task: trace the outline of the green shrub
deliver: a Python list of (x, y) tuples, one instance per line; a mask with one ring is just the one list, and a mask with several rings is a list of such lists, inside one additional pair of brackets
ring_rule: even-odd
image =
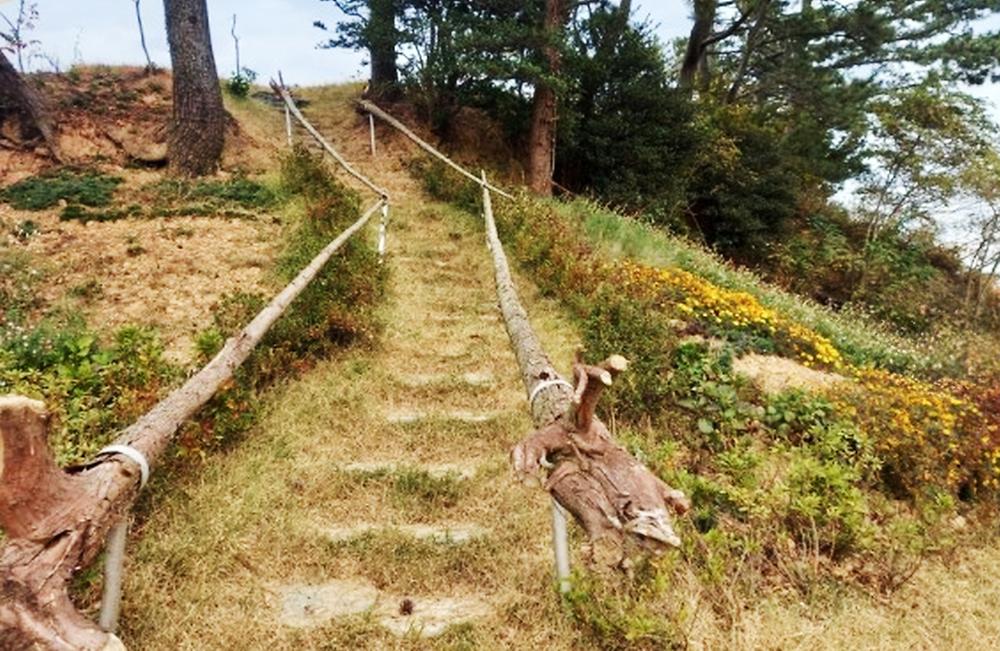
[(5, 332), (0, 341), (0, 393), (17, 393), (41, 399), (55, 416), (56, 425), (50, 439), (58, 461), (63, 464), (79, 462), (89, 458), (155, 403), (161, 393), (177, 376), (177, 370), (163, 359), (161, 346), (153, 331), (132, 327), (125, 327), (116, 332), (110, 345), (101, 345), (96, 334), (87, 329), (79, 318), (63, 322), (45, 321), (36, 327)]
[[(222, 389), (201, 412), (197, 429), (188, 432), (181, 442), (188, 451), (216, 447), (232, 441), (255, 420), (259, 393), (280, 379), (303, 370), (336, 347), (373, 342), (380, 326), (375, 312), (385, 284), (385, 268), (379, 264), (372, 244), (358, 234), (343, 246), (274, 325), (231, 383)], [(282, 192), (289, 196), (301, 196), (304, 201), (304, 216), (289, 230), (275, 269), (277, 282), (283, 285), (291, 280), (341, 231), (359, 218), (360, 203), (357, 196), (333, 177), (321, 160), (298, 147), (282, 163)], [(225, 337), (233, 335), (246, 325), (268, 302), (262, 295), (237, 292), (224, 298), (214, 312), (214, 325), (198, 335), (196, 346), (204, 361), (221, 347)]]
[(564, 603), (572, 616), (598, 648), (610, 650), (658, 650), (687, 648), (681, 623), (685, 617), (678, 601), (670, 598), (670, 558), (655, 561), (646, 560), (633, 570), (630, 577), (600, 577), (581, 573), (574, 576), (570, 591), (564, 595)]
[(234, 71), (226, 83), (226, 90), (233, 96), (239, 98), (246, 98), (248, 95), (253, 83), (257, 77), (257, 73), (251, 69), (244, 67), (240, 70)]
[(621, 375), (602, 400), (602, 409), (614, 409), (616, 413), (627, 417), (664, 409), (670, 396), (671, 377), (663, 370), (670, 367), (677, 338), (672, 327), (641, 303), (622, 300), (620, 293), (609, 287), (604, 287), (595, 295), (592, 306), (582, 320), (583, 345), (591, 359), (605, 359), (612, 354), (623, 354), (630, 362), (628, 372)]
[(56, 172), (35, 176), (16, 183), (0, 191), (0, 198), (18, 210), (40, 210), (53, 207), (61, 201), (92, 207), (108, 206), (118, 185), (122, 182), (121, 178), (110, 176), (94, 171), (77, 171), (64, 169)]

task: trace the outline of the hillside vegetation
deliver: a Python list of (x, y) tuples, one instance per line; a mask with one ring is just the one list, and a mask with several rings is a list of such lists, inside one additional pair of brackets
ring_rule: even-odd
[[(779, 266), (668, 223), (652, 204), (621, 210), (581, 197), (496, 199), (497, 220), (535, 326), (560, 367), (580, 344), (589, 360), (620, 352), (633, 362), (602, 403), (602, 417), (633, 454), (692, 499), (692, 512), (677, 523), (683, 547), (656, 557), (640, 557), (625, 571), (586, 567), (576, 532), (572, 590), (560, 600), (552, 588), (545, 499), (508, 481), (506, 453), (529, 426), (514, 362), (496, 314), (480, 219), (480, 191), (380, 127), (377, 157), (367, 154), (367, 121), (351, 108), (361, 89), (354, 85), (299, 90), (316, 125), (394, 195), (389, 259), (379, 265), (368, 231), (336, 257), (231, 383), (181, 432), (170, 468), (141, 502), (126, 594), (123, 639), (142, 649), (263, 648), (693, 648), (894, 647), (988, 646), (999, 637), (1000, 565), (992, 548), (1000, 489), (1000, 400), (989, 296), (973, 319), (926, 316), (919, 288), (932, 281), (952, 301), (967, 287), (935, 243), (920, 250), (934, 270), (883, 303), (878, 274), (866, 273), (866, 299), (830, 300), (816, 271)], [(148, 167), (86, 156), (72, 165), (36, 169), (31, 160), (1, 188), (0, 390), (42, 398), (57, 417), (53, 443), (61, 463), (83, 462), (221, 346), (266, 300), (360, 211), (361, 197), (302, 145), (283, 152), (280, 117), (253, 97), (228, 100), (237, 138), (252, 140), (248, 161), (235, 160), (214, 178), (183, 181)], [(453, 139), (458, 158), (489, 167), (512, 188), (520, 174), (496, 120), (472, 111), (465, 118), (488, 135)], [(309, 610), (323, 590), (373, 595), (358, 611)], [(100, 581), (92, 570), (79, 576), (74, 596), (85, 609), (96, 606)], [(434, 129), (412, 98), (389, 106), (430, 138)], [(129, 72), (99, 70), (102, 92), (135, 83)], [(895, 256), (913, 249), (913, 238), (901, 231), (881, 241)], [(420, 619), (407, 619), (405, 601), (416, 602)], [(439, 607), (446, 615), (423, 615), (424, 605)], [(420, 625), (442, 635), (423, 638)]]

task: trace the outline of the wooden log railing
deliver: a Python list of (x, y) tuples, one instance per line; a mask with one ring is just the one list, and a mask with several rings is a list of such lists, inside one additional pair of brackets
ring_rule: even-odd
[[(379, 227), (377, 248), (378, 258), (380, 263), (384, 261), (389, 221), (390, 202), (388, 192), (359, 171), (344, 158), (305, 117), (297, 107), (279, 72), (279, 81), (270, 80), (270, 87), (284, 103), (286, 129), (289, 146), (292, 146), (291, 117), (293, 116), (314, 139), (343, 169), (382, 199), (382, 213)], [(374, 122), (369, 113), (371, 155), (375, 156), (375, 143)]]
[(291, 114), (306, 130), (326, 152), (330, 154), (339, 165), (352, 176), (388, 203), (389, 193), (359, 171), (344, 158), (303, 115), (296, 105), (290, 94), (283, 84), (270, 80), (271, 89), (283, 100), (287, 109)]
[(684, 494), (668, 486), (612, 438), (610, 432), (594, 413), (599, 396), (617, 374), (626, 370), (627, 361), (616, 354), (597, 365), (587, 365), (579, 357), (573, 367), (575, 386), (560, 376), (547, 357), (518, 298), (495, 222), (489, 188), (483, 173), (483, 205), (487, 242), (493, 259), (496, 288), (502, 315), (522, 376), (536, 430), (512, 449), (511, 458), (515, 473), (524, 478), (538, 477), (544, 471), (548, 475), (544, 485), (553, 498), (553, 540), (560, 591), (568, 590), (568, 549), (560, 507), (571, 513), (589, 537), (585, 554), (591, 563), (618, 565), (627, 559), (626, 542), (637, 542), (643, 549), (655, 552), (681, 543), (672, 526), (670, 513), (684, 514), (690, 506)]
[(443, 162), (457, 172), (479, 185), (485, 184), (488, 189), (508, 199), (513, 199), (512, 195), (480, 178), (462, 167), (421, 138), (397, 119), (368, 100), (359, 100), (358, 106), (371, 115), (375, 115), (399, 131), (425, 151)]
[[(239, 333), (231, 338), (206, 366), (166, 397), (117, 438), (114, 445), (128, 453), (102, 454), (85, 466), (69, 470), (58, 468), (47, 442), (49, 418), (42, 403), (17, 396), (0, 397), (0, 523), (9, 540), (0, 552), (0, 649), (49, 649), (59, 651), (107, 651), (124, 648), (118, 639), (80, 614), (70, 600), (67, 587), (72, 574), (90, 565), (100, 553), (109, 530), (127, 514), (138, 493), (140, 473), (156, 466), (180, 425), (206, 403), (252, 352), (263, 336), (341, 246), (366, 225), (385, 202), (381, 199), (327, 246)], [(145, 461), (146, 467), (136, 469), (136, 460)]]

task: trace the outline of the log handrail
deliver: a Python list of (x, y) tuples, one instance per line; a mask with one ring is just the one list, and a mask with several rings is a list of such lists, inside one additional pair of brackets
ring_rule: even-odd
[(334, 159), (340, 165), (352, 176), (387, 202), (390, 196), (387, 191), (376, 184), (351, 165), (320, 133), (304, 116), (295, 104), (293, 99), (285, 87), (272, 79), (270, 83), (271, 88), (283, 101), (287, 109), (306, 130)]
[(614, 354), (599, 365), (586, 365), (579, 356), (573, 367), (574, 388), (557, 373), (543, 349), (518, 298), (496, 225), (488, 186), (483, 173), (483, 208), (487, 241), (492, 256), (498, 297), (503, 318), (528, 396), (536, 431), (512, 448), (511, 459), (515, 473), (526, 479), (545, 474), (545, 487), (553, 498), (553, 538), (560, 591), (568, 590), (568, 553), (560, 506), (573, 515), (589, 537), (584, 554), (590, 562), (617, 565), (626, 560), (624, 541), (631, 538), (642, 548), (656, 553), (667, 547), (680, 545), (669, 515), (671, 511), (682, 515), (690, 507), (685, 495), (668, 486), (612, 438), (606, 426), (593, 414), (600, 394), (627, 365), (625, 358)]
[(462, 167), (421, 138), (397, 119), (370, 101), (361, 99), (357, 102), (360, 108), (378, 117), (398, 130), (428, 153), (442, 161), (460, 174), (468, 178), (477, 184), (489, 189), (505, 198), (513, 199), (512, 195), (480, 178)]

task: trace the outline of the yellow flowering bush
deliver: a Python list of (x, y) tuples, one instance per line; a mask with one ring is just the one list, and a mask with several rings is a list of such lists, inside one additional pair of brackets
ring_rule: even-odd
[(806, 364), (838, 368), (844, 363), (838, 350), (826, 338), (764, 306), (750, 293), (722, 288), (698, 276), (678, 268), (655, 268), (628, 261), (618, 263), (618, 275), (621, 285), (628, 292), (655, 300), (666, 309), (674, 309), (683, 316), (696, 319), (710, 326), (749, 332), (772, 340), (781, 352), (793, 355)]
[(924, 488), (932, 486), (967, 496), (996, 488), (1000, 470), (1000, 429), (988, 412), (984, 412), (975, 400), (961, 394), (976, 391), (969, 385), (931, 383), (876, 369), (852, 369), (856, 383), (843, 383), (832, 391), (832, 397), (840, 412), (854, 420), (873, 440), (876, 453), (883, 461), (882, 479), (888, 486), (900, 495), (917, 495)]

